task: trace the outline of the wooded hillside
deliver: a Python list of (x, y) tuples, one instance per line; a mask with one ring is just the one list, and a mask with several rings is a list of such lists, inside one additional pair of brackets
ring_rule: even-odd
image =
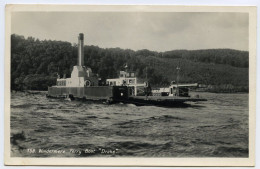
[[(167, 86), (172, 81), (176, 79), (176, 68), (179, 64), (181, 68), (180, 73), (180, 82), (197, 83), (207, 86), (209, 91), (220, 92), (235, 92), (240, 91), (244, 92), (248, 91), (248, 73), (249, 53), (246, 51), (241, 51), (229, 49), (186, 50), (177, 50), (161, 52), (150, 51), (146, 49), (136, 51), (128, 49), (113, 48), (105, 49), (94, 46), (84, 46), (85, 65), (92, 68), (93, 72), (98, 74), (102, 79), (118, 77), (118, 72), (123, 69), (124, 65), (127, 63), (129, 69), (135, 71), (140, 81), (145, 80), (147, 71), (147, 77), (152, 86)], [(61, 75), (66, 74), (66, 77), (69, 77), (73, 66), (77, 64), (77, 45), (73, 45), (68, 42), (45, 40), (41, 41), (32, 37), (26, 38), (13, 34), (11, 37), (11, 90), (29, 89), (36, 90), (47, 90), (48, 86), (54, 85), (57, 77), (57, 72)]]

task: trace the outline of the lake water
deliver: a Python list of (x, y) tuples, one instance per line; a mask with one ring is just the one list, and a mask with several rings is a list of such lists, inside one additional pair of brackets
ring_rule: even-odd
[(77, 101), (71, 101), (63, 99), (55, 99), (45, 98), (45, 92), (33, 94), (19, 92), (11, 94), (11, 156), (16, 157), (108, 157), (112, 156), (115, 157), (248, 157), (248, 137), (249, 133), (248, 124), (248, 94), (230, 94), (198, 93), (203, 97), (209, 100), (205, 102), (192, 103), (187, 107), (172, 108), (151, 106), (136, 106), (132, 104), (118, 104), (108, 105), (100, 103)]

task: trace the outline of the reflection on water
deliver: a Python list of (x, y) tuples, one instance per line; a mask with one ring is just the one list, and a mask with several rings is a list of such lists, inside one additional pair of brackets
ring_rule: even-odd
[(122, 156), (151, 157), (248, 157), (248, 94), (226, 94), (200, 93), (203, 97), (208, 99), (208, 102), (193, 103), (189, 106), (185, 108), (171, 108), (151, 106), (137, 106), (130, 104), (121, 104), (107, 105), (88, 102), (46, 98), (44, 92), (33, 94), (17, 92), (11, 94), (11, 156), (18, 157), (64, 157), (113, 156), (118, 157)]

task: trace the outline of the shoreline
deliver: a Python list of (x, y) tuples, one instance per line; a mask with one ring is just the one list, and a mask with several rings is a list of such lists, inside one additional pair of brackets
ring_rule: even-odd
[[(240, 91), (234, 92), (221, 92), (215, 91), (217, 92), (212, 91), (200, 90), (193, 90), (189, 91), (192, 93), (193, 92), (202, 93), (206, 92), (204, 93), (209, 93), (224, 94), (249, 94), (249, 92), (244, 92)], [(11, 90), (11, 93), (15, 93), (20, 92), (31, 94), (46, 93), (49, 91), (45, 90)]]

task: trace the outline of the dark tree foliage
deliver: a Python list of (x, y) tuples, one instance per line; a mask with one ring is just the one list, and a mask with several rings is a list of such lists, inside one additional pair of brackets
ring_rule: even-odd
[[(135, 71), (141, 83), (142, 82), (148, 80), (152, 86), (168, 86), (170, 82), (176, 80), (177, 73), (176, 68), (177, 66), (181, 67), (180, 74), (180, 82), (194, 83), (198, 83), (210, 86), (210, 85), (217, 86), (213, 90), (219, 90), (223, 88), (239, 88), (239, 91), (248, 91), (248, 52), (228, 49), (192, 50), (194, 51), (182, 50), (178, 50), (163, 52), (150, 51), (146, 49), (135, 51), (129, 49), (111, 48), (104, 49), (97, 46), (84, 46), (85, 66), (92, 68), (93, 72), (98, 74), (104, 80), (107, 78), (117, 78), (119, 71), (124, 69), (124, 65), (128, 64), (128, 70)], [(47, 90), (48, 86), (54, 85), (58, 74), (62, 75), (66, 74), (66, 77), (70, 77), (73, 66), (77, 64), (78, 51), (77, 46), (67, 42), (45, 40), (41, 41), (32, 37), (26, 39), (22, 36), (13, 34), (11, 37), (11, 89), (16, 90), (30, 89), (33, 90)]]
[(191, 51), (185, 50), (177, 50), (164, 52), (163, 57), (175, 59), (177, 58), (181, 58), (189, 60), (196, 62), (210, 63), (217, 64), (224, 64), (236, 67), (239, 67), (248, 68), (249, 53), (247, 51), (243, 51), (228, 49), (209, 49), (205, 50), (189, 50)]

